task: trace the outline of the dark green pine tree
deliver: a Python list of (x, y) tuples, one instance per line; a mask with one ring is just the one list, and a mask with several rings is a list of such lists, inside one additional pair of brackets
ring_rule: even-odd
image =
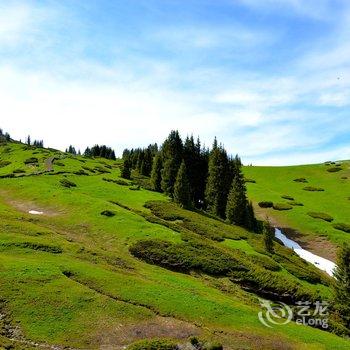
[(192, 201), (191, 202), (190, 185), (187, 176), (187, 171), (186, 166), (184, 161), (182, 161), (176, 179), (174, 187), (174, 201), (182, 206), (182, 207), (187, 208), (191, 207)]
[(250, 201), (251, 202), (247, 203), (246, 210), (244, 227), (245, 227), (250, 231), (254, 232), (258, 232), (258, 223), (255, 217), (253, 206), (252, 202)]
[(142, 161), (141, 170), (141, 174), (145, 176), (150, 176), (150, 174), (152, 169), (152, 165), (153, 157), (151, 145), (149, 145), (147, 149), (144, 150), (143, 163)]
[(131, 162), (129, 158), (125, 158), (127, 159), (124, 159), (123, 166), (121, 172), (121, 177), (126, 179), (130, 179), (131, 177)]
[(225, 213), (227, 198), (227, 176), (229, 169), (228, 157), (226, 151), (222, 147), (217, 145), (216, 138), (214, 141), (213, 148), (209, 156), (208, 173), (206, 188), (205, 193), (205, 199), (208, 210), (212, 213), (222, 218), (225, 218)]
[(269, 224), (265, 223), (264, 222), (263, 229), (263, 237), (265, 249), (268, 253), (274, 253), (274, 230)]
[(350, 329), (350, 248), (349, 244), (344, 244), (340, 249), (337, 256), (337, 266), (334, 273), (335, 281), (333, 285), (334, 287), (334, 305), (335, 309), (341, 318), (346, 328)]
[(158, 152), (155, 156), (153, 160), (153, 162), (151, 174), (151, 182), (152, 188), (156, 191), (161, 192), (162, 190), (161, 186), (162, 176), (161, 174), (163, 166), (162, 157), (161, 152)]
[(227, 202), (226, 211), (226, 215), (227, 219), (230, 223), (242, 226), (245, 226), (246, 222), (247, 207), (248, 203), (246, 195), (246, 191), (245, 184), (242, 172), (239, 169), (235, 176), (233, 180), (231, 189), (229, 193)]
[(176, 180), (177, 173), (181, 164), (182, 159), (183, 147), (182, 141), (178, 132), (179, 131), (172, 131), (168, 137), (163, 144), (162, 151), (163, 164), (162, 175), (161, 187), (164, 192), (168, 195), (172, 197), (173, 196), (175, 180)]

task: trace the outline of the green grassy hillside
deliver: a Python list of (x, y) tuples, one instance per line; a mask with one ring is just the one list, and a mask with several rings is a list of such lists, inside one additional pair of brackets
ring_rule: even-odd
[[(292, 323), (270, 329), (260, 323), (256, 314), (261, 310), (258, 297), (284, 298), (287, 303), (302, 298), (310, 300), (328, 300), (331, 296), (331, 279), (276, 242), (275, 255), (266, 255), (260, 236), (215, 219), (201, 212), (186, 211), (176, 206), (160, 193), (148, 191), (120, 178), (120, 162), (101, 159), (89, 159), (52, 150), (29, 147), (18, 143), (0, 144), (0, 348), (30, 349), (39, 344), (43, 349), (52, 345), (82, 349), (121, 349), (140, 339), (167, 338), (178, 344), (186, 343), (191, 335), (208, 342), (218, 342), (228, 349), (349, 349), (349, 341), (328, 332)], [(253, 198), (277, 200), (273, 190), (263, 198), (258, 190), (264, 184), (255, 168), (249, 168), (246, 172), (258, 182), (248, 186)], [(292, 182), (294, 176), (312, 177), (309, 173), (293, 175), (286, 188), (297, 188), (302, 184)], [(312, 184), (325, 187), (327, 192), (331, 191), (326, 182)], [(30, 215), (29, 210), (42, 211), (43, 215)], [(305, 196), (295, 198), (305, 202), (305, 211), (308, 204)], [(345, 213), (336, 217), (337, 221), (345, 221)], [(342, 234), (330, 229), (335, 239)], [(324, 179), (340, 175), (325, 173)], [(317, 196), (321, 193), (304, 193)]]
[[(249, 166), (244, 168), (245, 177), (251, 182), (247, 182), (248, 193), (261, 217), (269, 217), (280, 226), (294, 229), (307, 236), (298, 238), (322, 255), (334, 257), (334, 246), (349, 240), (349, 233), (335, 228), (335, 224), (346, 224), (345, 229), (350, 225), (350, 161), (341, 162), (328, 162), (323, 164), (281, 167), (261, 167)], [(261, 208), (256, 204), (262, 201), (272, 201), (275, 205), (280, 203), (289, 205), (290, 210), (277, 210), (273, 208)]]

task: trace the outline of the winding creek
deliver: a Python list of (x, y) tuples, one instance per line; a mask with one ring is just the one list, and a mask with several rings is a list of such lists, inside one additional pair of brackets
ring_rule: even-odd
[(285, 246), (292, 249), (295, 253), (305, 260), (311, 263), (318, 268), (326, 272), (331, 276), (333, 276), (334, 269), (337, 265), (333, 262), (324, 258), (314, 254), (304, 249), (296, 242), (292, 240), (285, 235), (283, 233), (279, 228), (275, 228), (275, 237), (282, 241)]

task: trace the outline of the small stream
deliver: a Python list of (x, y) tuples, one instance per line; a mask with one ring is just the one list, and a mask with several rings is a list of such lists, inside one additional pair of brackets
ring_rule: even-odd
[(324, 258), (314, 254), (304, 249), (296, 242), (290, 239), (286, 235), (285, 236), (279, 228), (275, 228), (275, 237), (282, 241), (285, 246), (292, 249), (295, 253), (305, 260), (311, 263), (318, 268), (326, 272), (331, 276), (333, 276), (334, 269), (337, 265), (333, 262)]

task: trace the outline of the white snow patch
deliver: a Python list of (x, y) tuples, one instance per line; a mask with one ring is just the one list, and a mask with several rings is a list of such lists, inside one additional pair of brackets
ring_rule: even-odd
[(44, 213), (41, 211), (31, 210), (27, 213), (34, 215), (41, 215)]
[(311, 263), (315, 266), (321, 270), (325, 271), (331, 276), (333, 276), (336, 265), (335, 263), (322, 257), (316, 255), (302, 248), (299, 244), (285, 236), (279, 228), (275, 228), (275, 237), (282, 241), (285, 246), (292, 249), (295, 253), (305, 260)]

